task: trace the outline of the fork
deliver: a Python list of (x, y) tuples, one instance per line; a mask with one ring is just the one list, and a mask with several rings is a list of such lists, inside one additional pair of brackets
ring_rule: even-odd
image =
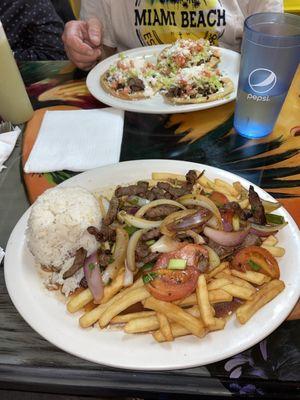
[(1, 123), (0, 124), (0, 134), (3, 133), (4, 133), (8, 132), (13, 131), (14, 128), (11, 122), (3, 122)]

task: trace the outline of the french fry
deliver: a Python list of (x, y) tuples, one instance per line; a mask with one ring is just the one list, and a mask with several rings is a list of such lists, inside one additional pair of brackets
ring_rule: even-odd
[(203, 174), (197, 179), (197, 182), (201, 184), (204, 188), (213, 189), (214, 189), (214, 182), (212, 181)]
[(277, 238), (273, 235), (268, 236), (264, 241), (263, 239), (263, 243), (264, 247), (265, 245), (270, 246), (276, 246), (276, 245), (278, 242)]
[(122, 268), (119, 272), (117, 276), (109, 285), (105, 286), (104, 290), (104, 294), (102, 300), (101, 299), (101, 304), (103, 303), (107, 303), (113, 296), (121, 290), (123, 286), (124, 276), (124, 269)]
[(107, 303), (101, 304), (91, 311), (87, 313), (86, 313), (80, 318), (79, 323), (82, 328), (86, 328), (92, 325), (97, 322), (106, 309), (116, 301), (117, 301), (124, 295), (128, 293), (132, 290), (136, 288), (142, 287), (144, 284), (141, 278), (140, 278), (130, 287), (120, 292), (110, 299)]
[(223, 271), (224, 269), (229, 268), (229, 262), (221, 262), (221, 264), (217, 267), (215, 268), (207, 274), (206, 275), (206, 279), (209, 280), (219, 273)]
[(125, 325), (124, 330), (127, 333), (139, 333), (153, 331), (159, 329), (160, 325), (160, 324), (156, 315), (152, 315), (152, 316), (141, 318), (136, 318), (131, 320)]
[(270, 278), (265, 275), (261, 273), (253, 271), (249, 271), (243, 272), (232, 269), (232, 275), (233, 275), (244, 280), (252, 283), (257, 285), (261, 285), (266, 282), (266, 278)]
[(221, 289), (215, 289), (217, 290), (212, 290), (208, 292), (208, 297), (210, 304), (214, 304), (222, 302), (230, 302), (233, 300), (233, 296)]
[(182, 300), (174, 301), (174, 304), (180, 305), (182, 307), (187, 307), (192, 306), (197, 304), (197, 301), (196, 294), (194, 293), (190, 295), (183, 299)]
[(112, 318), (132, 305), (144, 300), (151, 295), (145, 287), (140, 287), (130, 291), (124, 295), (117, 301), (115, 301), (108, 307), (106, 309), (100, 317), (99, 320), (99, 327), (103, 328), (108, 325)]
[(190, 308), (185, 309), (185, 311), (191, 315), (192, 315), (197, 318), (200, 318), (200, 311), (198, 305), (196, 305)]
[(152, 175), (152, 179), (156, 181), (167, 180), (174, 179), (172, 180), (186, 181), (186, 177), (184, 175), (172, 173), (166, 172), (153, 172)]
[(239, 192), (231, 185), (229, 183), (217, 178), (214, 181), (215, 186), (218, 186), (221, 190), (220, 190), (222, 193), (222, 187), (223, 189), (223, 191), (229, 192), (228, 193), (236, 198), (239, 196)]
[(253, 294), (252, 290), (249, 289), (245, 287), (239, 286), (234, 284), (230, 284), (223, 287), (222, 289), (230, 294), (234, 297), (236, 297), (240, 299), (249, 300)]
[(220, 330), (224, 329), (226, 322), (227, 321), (223, 318), (214, 318), (214, 324), (210, 325), (209, 327), (209, 331), (213, 331)]
[(261, 308), (279, 294), (285, 287), (284, 282), (279, 280), (273, 280), (264, 285), (254, 294), (252, 298), (243, 305), (237, 309), (236, 314), (237, 318), (241, 324), (245, 323)]
[(265, 245), (264, 243), (260, 246), (262, 247), (269, 251), (274, 257), (280, 257), (284, 256), (285, 252), (285, 249), (282, 247), (273, 246)]
[(139, 311), (141, 312), (129, 313), (121, 315), (118, 315), (111, 320), (110, 323), (113, 324), (121, 324), (126, 323), (134, 319), (140, 318), (144, 318), (152, 316), (157, 314), (153, 311)]
[(253, 294), (256, 290), (254, 286), (253, 286), (247, 281), (243, 279), (237, 275), (235, 277), (234, 271), (236, 270), (231, 269), (231, 275), (229, 275), (225, 273), (221, 273), (216, 276), (220, 279), (226, 279), (230, 281), (232, 283), (239, 286), (247, 288), (253, 292)]
[(240, 206), (242, 209), (246, 209), (249, 205), (250, 204), (248, 199), (246, 199), (248, 198), (244, 199), (238, 202)]
[[(171, 323), (171, 327), (172, 335), (174, 338), (184, 336), (193, 334), (188, 330), (188, 329), (179, 324), (175, 323)], [(152, 334), (154, 338), (157, 342), (165, 342), (166, 340), (161, 330), (157, 330)]]
[(225, 278), (218, 278), (211, 281), (211, 282), (207, 284), (207, 287), (208, 291), (213, 290), (219, 289), (226, 285), (230, 284), (231, 282), (231, 281)]
[(174, 340), (171, 329), (170, 324), (167, 317), (163, 314), (159, 312), (157, 314), (157, 318), (159, 322), (160, 328), (160, 329), (166, 340), (167, 341), (172, 341)]
[(91, 289), (86, 289), (73, 297), (67, 304), (67, 309), (70, 313), (74, 313), (80, 310), (81, 309), (91, 301), (93, 300), (93, 296), (90, 290)]
[(202, 320), (203, 320), (205, 326), (208, 327), (214, 324), (214, 318), (209, 301), (209, 297), (206, 283), (205, 276), (203, 275), (199, 275), (196, 290), (197, 299), (200, 312)]
[(203, 324), (201, 320), (194, 317), (183, 310), (178, 306), (174, 304), (158, 300), (152, 297), (150, 297), (145, 300), (144, 304), (145, 308), (153, 309), (157, 312), (160, 312), (166, 315), (171, 320), (185, 327), (195, 335), (201, 338), (205, 333), (205, 329)]

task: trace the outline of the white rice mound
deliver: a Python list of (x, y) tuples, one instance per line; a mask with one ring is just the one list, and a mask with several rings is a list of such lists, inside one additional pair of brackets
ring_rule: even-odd
[(28, 221), (28, 225), (26, 233), (28, 247), (38, 263), (45, 266), (52, 267), (59, 271), (67, 260), (74, 256), (76, 251), (81, 247), (85, 248), (89, 256), (97, 249), (98, 245), (94, 237), (87, 232), (87, 227), (92, 226), (99, 227), (101, 220), (101, 215), (98, 202), (95, 196), (85, 189), (79, 187), (63, 188), (57, 187), (46, 191), (38, 198), (32, 207)]

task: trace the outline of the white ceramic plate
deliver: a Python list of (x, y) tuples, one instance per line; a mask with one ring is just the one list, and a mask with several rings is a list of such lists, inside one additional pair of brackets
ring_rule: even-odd
[[(290, 312), (298, 299), (300, 292), (300, 242), (299, 231), (294, 221), (285, 209), (281, 209), (276, 212), (285, 217), (289, 225), (278, 234), (279, 243), (287, 250), (285, 256), (280, 259), (281, 277), (287, 286), (281, 294), (255, 314), (249, 322), (242, 326), (236, 321), (235, 317), (231, 318), (223, 331), (210, 333), (203, 340), (190, 336), (180, 338), (171, 343), (157, 344), (150, 334), (132, 335), (126, 334), (121, 330), (99, 330), (98, 326), (84, 330), (79, 327), (78, 322), (79, 314), (72, 315), (67, 312), (64, 304), (57, 299), (56, 295), (43, 287), (38, 269), (35, 267), (33, 258), (27, 248), (25, 241), (25, 230), (30, 210), (25, 212), (13, 231), (7, 245), (5, 261), (5, 279), (9, 294), (16, 308), (30, 326), (51, 343), (72, 354), (91, 361), (109, 366), (141, 370), (164, 370), (191, 367), (211, 363), (234, 355), (252, 346), (267, 336), (283, 322)], [(238, 180), (248, 188), (249, 182), (235, 175), (219, 169), (190, 162), (167, 160), (143, 160), (125, 162), (88, 171), (64, 182), (62, 186), (74, 186), (79, 185), (93, 191), (105, 186), (131, 182), (150, 177), (151, 172), (158, 171), (185, 173), (190, 169), (206, 170), (208, 178), (222, 178), (229, 182)], [(256, 186), (257, 193), (264, 199), (272, 200), (271, 196)]]
[[(230, 102), (236, 98), (239, 70), (240, 55), (233, 51), (223, 48), (219, 48), (221, 55), (221, 62), (219, 67), (224, 76), (228, 76), (233, 81), (235, 89), (231, 94), (222, 99), (206, 103), (196, 104), (176, 105), (168, 104), (159, 93), (149, 99), (132, 101), (119, 99), (106, 92), (100, 84), (100, 77), (109, 67), (113, 63), (119, 58), (118, 54), (104, 60), (93, 68), (88, 75), (86, 83), (89, 90), (93, 96), (102, 102), (113, 107), (130, 111), (142, 113), (163, 114), (180, 113), (206, 109), (211, 108)], [(155, 62), (158, 55), (166, 45), (158, 45), (135, 49), (124, 52), (127, 56), (134, 57), (144, 57), (149, 59), (149, 61)]]

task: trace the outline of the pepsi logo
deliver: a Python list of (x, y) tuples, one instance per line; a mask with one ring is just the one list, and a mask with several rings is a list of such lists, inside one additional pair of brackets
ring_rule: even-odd
[(263, 68), (259, 68), (254, 70), (249, 74), (248, 81), (249, 85), (254, 92), (257, 93), (261, 94), (266, 93), (273, 89), (277, 81), (277, 78), (276, 74), (272, 71), (268, 69)]

